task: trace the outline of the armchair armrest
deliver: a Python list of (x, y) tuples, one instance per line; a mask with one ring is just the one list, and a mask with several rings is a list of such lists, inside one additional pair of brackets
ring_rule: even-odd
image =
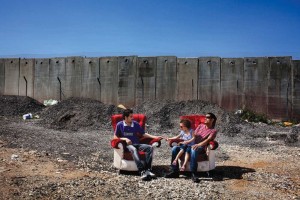
[(213, 140), (214, 141), (211, 141), (209, 142), (209, 146), (210, 150), (214, 150), (218, 148), (219, 145), (218, 142)]
[(170, 147), (177, 146), (179, 142), (185, 141), (181, 139), (170, 139), (168, 142)]
[(116, 139), (112, 139), (111, 142), (111, 146), (114, 148), (119, 149), (119, 144), (122, 145), (123, 145), (123, 150), (126, 146), (126, 142), (125, 141), (118, 138)]
[(140, 141), (141, 144), (146, 144), (153, 145), (154, 143), (158, 143), (156, 144), (155, 145), (155, 146), (160, 147), (161, 145), (161, 139), (158, 139), (154, 138), (156, 139), (148, 138), (141, 138)]

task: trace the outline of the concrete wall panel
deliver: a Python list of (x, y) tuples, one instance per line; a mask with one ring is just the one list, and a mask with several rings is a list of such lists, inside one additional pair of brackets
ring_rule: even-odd
[(162, 56), (158, 57), (157, 56), (157, 61), (156, 82), (156, 99), (159, 100), (175, 100), (177, 96), (177, 58), (173, 56), (166, 57)]
[(155, 83), (156, 65), (156, 61), (157, 63), (156, 57), (139, 57), (137, 61), (137, 69), (136, 90), (136, 104), (139, 104), (147, 100), (155, 100), (155, 91), (156, 87)]
[(198, 59), (196, 58), (177, 58), (177, 99), (175, 99), (180, 101), (185, 100), (192, 100), (197, 99), (197, 95), (198, 75)]
[(65, 88), (66, 80), (65, 76), (66, 72), (65, 68), (66, 70), (65, 58), (51, 58), (49, 62), (49, 94), (51, 99), (60, 100), (60, 101), (64, 99), (65, 99), (65, 94), (63, 89)]
[(0, 59), (0, 95), (4, 95), (5, 85), (5, 59)]
[(22, 96), (28, 96), (33, 98), (34, 96), (34, 73), (35, 59), (21, 59), (20, 62), (20, 68), (19, 87), (19, 95)]
[(50, 98), (49, 91), (49, 59), (36, 59), (35, 62), (35, 68), (34, 72), (35, 72), (34, 91), (34, 98), (39, 101), (42, 102)]
[(82, 97), (87, 98), (95, 99), (100, 101), (101, 99), (101, 94), (100, 79), (99, 75), (100, 76), (99, 58), (85, 58), (83, 59), (82, 78)]
[(245, 107), (254, 111), (261, 114), (267, 114), (268, 110), (268, 89), (269, 59), (266, 57), (262, 57), (260, 58), (244, 58), (244, 103)]
[(126, 107), (131, 107), (135, 105), (136, 84), (137, 64), (137, 57), (131, 56), (127, 57), (119, 57), (118, 62), (119, 79), (118, 96), (118, 104), (122, 104)]
[(291, 105), (288, 100), (291, 100), (291, 57), (269, 57), (270, 62), (268, 92), (268, 115), (273, 118), (278, 119), (287, 119), (291, 113)]
[(295, 60), (292, 62), (293, 66), (293, 73), (292, 94), (292, 118), (295, 119), (300, 120), (300, 60)]
[(202, 57), (200, 58), (199, 59), (199, 71), (198, 78), (199, 76), (198, 85), (198, 99), (201, 100), (207, 101), (218, 104), (220, 103), (221, 94), (220, 83), (221, 58), (219, 57)]
[(101, 58), (100, 59), (100, 74), (101, 94), (101, 102), (108, 104), (112, 104), (117, 105), (118, 103), (118, 86), (119, 82), (118, 77), (118, 57), (103, 57)]
[(232, 111), (238, 109), (242, 108), (243, 102), (243, 77), (244, 59), (240, 58), (222, 58), (221, 61), (221, 106), (228, 110)]
[(74, 97), (81, 97), (82, 79), (83, 58), (84, 57), (67, 57), (66, 60), (66, 66), (65, 79), (64, 90), (63, 88), (65, 98)]
[(19, 95), (19, 84), (20, 66), (20, 59), (18, 58), (15, 58), (11, 59), (5, 59), (5, 85), (4, 94), (7, 95)]

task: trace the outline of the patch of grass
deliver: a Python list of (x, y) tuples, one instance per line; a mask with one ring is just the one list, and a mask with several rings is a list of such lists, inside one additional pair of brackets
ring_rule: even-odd
[(258, 114), (248, 109), (245, 109), (241, 114), (241, 119), (246, 120), (250, 122), (260, 122), (264, 123), (269, 124), (270, 121), (272, 121), (268, 119), (266, 115), (262, 114)]

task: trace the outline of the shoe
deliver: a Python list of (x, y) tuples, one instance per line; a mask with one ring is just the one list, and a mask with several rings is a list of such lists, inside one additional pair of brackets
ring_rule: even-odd
[(144, 181), (150, 180), (149, 179), (147, 171), (142, 171), (141, 174), (141, 179)]
[(167, 178), (179, 178), (179, 172), (175, 172), (173, 171), (167, 174), (166, 173), (164, 177)]
[(193, 173), (192, 176), (192, 181), (195, 183), (199, 183), (200, 181), (198, 177)]
[(156, 175), (155, 174), (150, 171), (152, 170), (148, 170), (147, 169), (146, 174), (153, 179), (157, 178), (156, 177)]

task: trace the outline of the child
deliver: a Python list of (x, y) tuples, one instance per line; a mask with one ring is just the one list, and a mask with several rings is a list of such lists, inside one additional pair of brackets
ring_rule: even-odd
[(180, 145), (180, 149), (181, 149), (178, 153), (176, 157), (172, 163), (173, 165), (177, 165), (178, 161), (178, 159), (183, 155), (181, 154), (185, 153), (185, 157), (184, 162), (181, 167), (180, 171), (185, 171), (185, 168), (190, 156), (190, 154), (189, 154), (191, 146), (194, 145), (195, 138), (193, 129), (191, 129), (191, 122), (187, 119), (182, 119), (180, 122), (180, 126), (181, 130), (180, 134), (176, 136), (171, 138), (167, 138), (167, 140), (174, 139), (180, 139), (185, 140), (177, 144)]

